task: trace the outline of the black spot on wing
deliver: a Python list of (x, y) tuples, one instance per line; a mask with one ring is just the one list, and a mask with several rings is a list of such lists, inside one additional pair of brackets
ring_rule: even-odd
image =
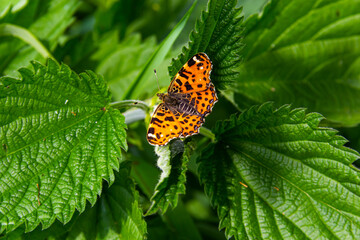
[(171, 115), (170, 117), (165, 117), (165, 121), (172, 121), (170, 122), (174, 121), (174, 119)]
[(148, 129), (148, 133), (154, 134), (155, 130), (152, 126), (151, 128)]
[(195, 55), (198, 60), (201, 61), (205, 61), (206, 58), (204, 54), (203, 53), (199, 53)]
[(190, 77), (186, 75), (185, 74), (185, 73), (191, 75), (192, 75), (192, 72), (190, 72), (186, 71), (184, 67), (183, 67), (179, 70), (178, 74), (179, 72), (179, 75), (187, 79)]
[(158, 123), (162, 123), (164, 121), (162, 121), (157, 118), (153, 117), (151, 120), (151, 123), (155, 123), (154, 124)]
[(187, 91), (193, 90), (193, 87), (189, 84), (188, 80), (184, 85)]
[(178, 85), (181, 86), (183, 85), (182, 81), (179, 79), (177, 79), (175, 80)]
[(187, 63), (189, 67), (193, 66), (196, 62), (193, 60), (193, 56), (191, 59), (189, 59)]
[(179, 75), (184, 78), (186, 79), (190, 78), (182, 72), (179, 72)]

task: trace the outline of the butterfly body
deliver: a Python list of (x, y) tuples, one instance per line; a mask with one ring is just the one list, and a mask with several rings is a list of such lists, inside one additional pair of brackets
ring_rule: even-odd
[(176, 113), (182, 113), (190, 115), (203, 116), (202, 114), (198, 112), (196, 108), (194, 102), (196, 101), (191, 102), (189, 94), (174, 93), (170, 93), (168, 94), (158, 94), (159, 97), (170, 110), (171, 112)]
[(153, 145), (166, 145), (172, 138), (185, 137), (190, 136), (199, 132), (199, 129), (204, 122), (206, 117), (211, 111), (213, 106), (217, 100), (216, 92), (214, 87), (210, 80), (210, 74), (212, 67), (211, 61), (205, 53), (198, 53), (188, 60), (186, 64), (180, 69), (173, 79), (168, 89), (167, 93), (162, 93), (156, 94), (162, 102), (156, 109), (151, 119), (147, 135), (148, 142)]

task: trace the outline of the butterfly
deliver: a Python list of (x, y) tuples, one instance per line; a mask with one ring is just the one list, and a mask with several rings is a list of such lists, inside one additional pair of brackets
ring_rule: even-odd
[(184, 138), (198, 133), (201, 126), (204, 122), (207, 115), (211, 112), (214, 105), (218, 100), (214, 86), (211, 82), (210, 75), (212, 68), (212, 64), (208, 56), (204, 53), (197, 53), (187, 61), (183, 67), (178, 72), (172, 80), (168, 88), (167, 93), (158, 93), (157, 95), (162, 102), (158, 105), (151, 118), (147, 133), (147, 139), (150, 144), (159, 146), (166, 145), (172, 139), (181, 137)]

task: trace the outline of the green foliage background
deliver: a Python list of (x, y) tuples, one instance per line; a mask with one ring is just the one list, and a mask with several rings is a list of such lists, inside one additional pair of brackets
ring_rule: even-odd
[[(182, 0), (2, 0), (0, 7), (0, 239), (299, 239), (357, 239), (360, 234), (360, 174), (357, 168), (360, 148), (359, 112), (360, 0), (239, 0), (186, 1)], [(146, 140), (146, 129), (156, 100), (157, 84), (152, 71), (156, 68), (161, 90), (166, 91), (171, 79), (186, 61), (197, 52), (207, 52), (214, 65), (211, 77), (220, 98), (198, 135), (183, 140), (174, 140), (165, 147), (151, 147)]]

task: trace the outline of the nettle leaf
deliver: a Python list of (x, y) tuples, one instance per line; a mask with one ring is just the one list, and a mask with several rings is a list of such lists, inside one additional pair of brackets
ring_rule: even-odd
[[(57, 221), (49, 228), (44, 231), (39, 226), (33, 231), (22, 235), (23, 239), (80, 239), (78, 238), (87, 239), (144, 239), (146, 232), (146, 224), (142, 216), (142, 212), (138, 202), (139, 195), (135, 189), (135, 185), (133, 181), (129, 176), (130, 172), (130, 162), (126, 162), (121, 164), (119, 172), (115, 172), (115, 181), (110, 187), (105, 182), (102, 195), (94, 206), (87, 205), (86, 211), (81, 214), (75, 214), (71, 221), (65, 225)], [(12, 237), (11, 234), (16, 233), (16, 231), (6, 235)]]
[(221, 122), (217, 126), (215, 130), (218, 142), (210, 145), (203, 151), (199, 161), (199, 169), (200, 177), (205, 186), (205, 190), (212, 202), (217, 207), (220, 220), (220, 228), (226, 228), (225, 233), (227, 237), (235, 236), (235, 239), (348, 239), (357, 239), (360, 233), (360, 172), (354, 169), (350, 164), (360, 157), (358, 153), (342, 145), (347, 141), (342, 137), (337, 135), (334, 129), (317, 127), (323, 117), (316, 113), (305, 114), (304, 109), (291, 109), (286, 105), (274, 111), (272, 104), (265, 104), (259, 107), (254, 107), (237, 116), (233, 116), (230, 120)]
[(358, 97), (360, 93), (359, 83), (360, 79), (360, 49), (359, 45), (360, 37), (360, 28), (356, 27), (360, 24), (360, 1), (347, 0), (329, 1), (275, 0), (268, 5), (260, 16), (256, 15), (249, 18), (244, 24), (245, 32), (244, 42), (246, 47), (241, 50), (244, 60), (239, 70), (239, 77), (237, 81), (236, 93), (234, 97), (240, 108), (246, 108), (254, 104), (260, 104), (266, 101), (273, 101), (280, 105), (291, 103), (297, 107), (307, 106), (309, 110), (322, 113), (328, 120), (345, 125), (354, 125), (360, 123), (360, 101)]
[(70, 220), (76, 208), (80, 212), (84, 211), (87, 200), (93, 205), (101, 191), (103, 178), (111, 183), (115, 180), (113, 170), (118, 168), (121, 161), (121, 148), (127, 149), (124, 118), (118, 111), (108, 107), (111, 96), (103, 79), (90, 71), (78, 75), (73, 72), (65, 65), (58, 66), (54, 61), (49, 60), (47, 67), (33, 61), (35, 72), (25, 68), (19, 70), (22, 76), (20, 80), (7, 77), (1, 78), (0, 93), (0, 142), (2, 146), (0, 152), (0, 232), (11, 231), (24, 222), (26, 226), (26, 231), (31, 231), (41, 222), (44, 228), (49, 227), (56, 218), (65, 223)]
[(182, 140), (176, 140), (166, 146), (162, 147), (156, 146), (155, 151), (159, 157), (157, 165), (162, 171), (160, 178), (154, 192), (153, 196), (151, 198), (152, 203), (149, 209), (145, 215), (155, 214), (160, 209), (164, 215), (170, 205), (174, 208), (177, 206), (179, 194), (185, 194), (186, 173), (187, 169), (187, 164), (189, 160), (188, 153), (189, 155), (190, 149), (185, 146)]
[(91, 213), (87, 216), (80, 216), (78, 224), (76, 223), (69, 235), (74, 237), (77, 236), (81, 236), (84, 232), (87, 236), (87, 240), (94, 236), (94, 231), (93, 227), (95, 227), (97, 239), (116, 239), (120, 237), (122, 239), (145, 239), (147, 231), (146, 227), (146, 223), (143, 217), (142, 211), (138, 204), (139, 195), (135, 188), (134, 181), (129, 177), (130, 173), (130, 165), (128, 162), (126, 165), (122, 164), (120, 168), (120, 172), (116, 174), (116, 178), (114, 184), (112, 184), (110, 188), (104, 188), (104, 193), (95, 207), (96, 212), (95, 216)]
[(240, 64), (240, 53), (243, 45), (242, 42), (242, 23), (241, 8), (236, 8), (236, 0), (211, 0), (209, 3), (207, 12), (202, 12), (200, 19), (196, 22), (195, 29), (190, 35), (190, 40), (188, 48), (183, 48), (183, 53), (175, 60), (173, 60), (169, 70), (170, 76), (174, 76), (188, 59), (198, 52), (205, 52), (210, 58), (213, 64), (213, 69), (211, 74), (211, 78), (216, 87), (222, 89), (227, 85), (239, 77), (238, 69)]

